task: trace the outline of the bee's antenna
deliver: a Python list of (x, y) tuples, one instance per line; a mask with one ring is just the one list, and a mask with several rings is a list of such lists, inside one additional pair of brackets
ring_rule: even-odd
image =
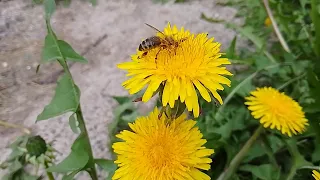
[(165, 34), (158, 29), (146, 23), (145, 22), (146, 25), (155, 30), (159, 32), (164, 35)]

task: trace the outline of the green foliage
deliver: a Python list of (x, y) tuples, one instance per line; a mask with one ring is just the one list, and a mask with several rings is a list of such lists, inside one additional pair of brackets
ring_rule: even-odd
[(35, 137), (30, 137), (27, 142), (26, 147), (27, 150), (30, 155), (33, 156), (39, 157), (40, 155), (45, 153), (47, 150), (47, 146), (45, 140), (40, 136), (33, 136)]
[[(7, 169), (8, 173), (3, 176), (1, 180), (37, 180), (42, 179), (43, 175), (33, 174), (35, 175), (29, 173), (34, 171), (34, 170), (38, 171), (40, 165), (45, 166), (45, 164), (51, 163), (54, 158), (52, 154), (52, 149), (50, 145), (46, 143), (42, 137), (38, 136), (22, 135), (17, 138), (13, 143), (8, 146), (12, 149), (11, 153), (5, 162), (3, 162), (0, 166), (1, 169)], [(27, 165), (29, 168), (25, 168)]]
[(53, 61), (58, 59), (59, 60), (68, 59), (72, 61), (83, 62), (87, 63), (87, 60), (74, 51), (72, 47), (66, 42), (62, 40), (58, 40), (52, 30), (51, 27), (49, 27), (48, 32), (48, 34), (45, 39), (45, 45), (43, 49), (42, 56), (43, 61), (46, 62)]
[(316, 0), (311, 0), (311, 5), (312, 9), (311, 12), (311, 18), (313, 22), (315, 29), (314, 49), (315, 53), (317, 54), (318, 58), (320, 58), (320, 12), (319, 10), (320, 2)]
[(58, 82), (55, 95), (49, 105), (46, 106), (41, 114), (37, 116), (37, 121), (44, 120), (57, 116), (61, 115), (67, 112), (75, 112), (78, 108), (79, 104), (80, 92), (79, 88), (74, 84), (72, 79), (71, 78), (68, 74), (64, 74)]
[(75, 113), (73, 114), (69, 117), (69, 123), (70, 127), (74, 133), (79, 134), (81, 131), (79, 127), (79, 122), (77, 121)]
[(87, 60), (76, 52), (67, 42), (58, 39), (51, 26), (50, 19), (55, 10), (56, 5), (54, 0), (45, 0), (44, 3), (46, 18), (47, 35), (45, 41), (42, 53), (43, 62), (57, 61), (62, 66), (64, 73), (58, 81), (54, 96), (50, 103), (46, 106), (41, 114), (37, 116), (37, 121), (44, 120), (64, 114), (68, 112), (72, 112), (72, 114), (69, 118), (69, 124), (73, 132), (79, 134), (79, 135), (72, 145), (70, 154), (63, 160), (59, 164), (51, 166), (47, 168), (48, 176), (50, 179), (54, 179), (50, 172), (64, 173), (63, 180), (71, 180), (79, 171), (87, 171), (93, 179), (97, 179), (97, 176), (95, 168), (94, 160), (90, 143), (85, 124), (80, 106), (80, 90), (75, 83), (69, 70), (67, 60), (79, 62), (87, 62)]
[(71, 152), (63, 161), (56, 165), (52, 166), (47, 169), (47, 171), (52, 172), (66, 173), (71, 171), (72, 172), (78, 172), (84, 168), (87, 164), (89, 160), (88, 149), (87, 147), (89, 146), (88, 142), (85, 136), (84, 135), (80, 135), (75, 141), (73, 144), (71, 148)]
[(114, 173), (117, 168), (117, 166), (114, 162), (113, 160), (101, 159), (96, 159), (94, 160), (96, 164), (102, 168), (104, 170), (108, 172), (108, 175), (107, 180), (111, 180), (112, 177)]
[[(214, 105), (202, 101), (203, 116), (198, 119), (198, 125), (205, 138), (208, 140), (207, 147), (214, 148), (216, 152), (213, 158), (213, 162), (209, 174), (214, 180), (222, 173), (224, 168), (228, 168), (231, 161), (253, 134), (253, 130), (258, 126), (259, 122), (253, 119), (244, 104), (245, 98), (254, 89), (258, 87), (269, 86), (279, 89), (300, 103), (306, 113), (310, 126), (304, 136), (300, 135), (289, 139), (274, 130), (264, 132), (248, 151), (242, 161), (233, 178), (241, 180), (258, 179), (274, 180), (303, 178), (310, 177), (312, 169), (301, 171), (314, 166), (319, 169), (320, 158), (319, 153), (320, 147), (320, 118), (319, 100), (320, 94), (320, 67), (317, 47), (319, 30), (317, 30), (319, 13), (314, 10), (319, 4), (311, 4), (317, 2), (312, 0), (296, 1), (269, 1), (273, 14), (280, 31), (291, 50), (290, 54), (284, 50), (278, 40), (274, 40), (274, 31), (272, 26), (267, 26), (263, 23), (268, 16), (262, 2), (253, 0), (248, 1), (240, 0), (231, 0), (219, 5), (232, 6), (238, 8), (237, 16), (244, 18), (245, 22), (241, 27), (229, 22), (225, 23), (226, 27), (232, 28), (248, 41), (248, 46), (256, 50), (236, 49), (236, 36), (227, 50), (226, 57), (235, 63), (248, 64), (246, 70), (235, 72), (232, 78), (231, 88), (227, 88), (222, 94), (224, 95), (224, 104), (218, 108)], [(207, 17), (202, 16), (203, 21), (213, 22)]]
[(203, 13), (202, 12), (200, 18), (212, 23), (217, 23), (224, 22), (224, 20), (213, 18), (208, 17)]
[[(64, 6), (69, 6), (71, 4), (71, 0), (55, 0), (55, 1), (57, 4), (62, 3), (63, 3)], [(46, 0), (33, 0), (33, 3), (36, 4), (41, 4), (46, 2)], [(96, 6), (94, 5), (97, 5), (97, 0), (85, 0), (83, 1), (89, 1), (92, 5)], [(53, 3), (54, 1), (53, 2), (51, 1), (48, 3)], [(50, 8), (53, 7), (51, 4)]]
[(119, 104), (114, 110), (114, 118), (113, 122), (108, 125), (109, 134), (110, 140), (110, 145), (109, 149), (113, 149), (111, 147), (113, 143), (119, 141), (117, 140), (119, 139), (114, 136), (123, 130), (128, 130), (129, 128), (128, 123), (132, 123), (138, 116), (139, 114), (136, 107), (134, 105), (133, 100), (134, 100), (140, 95), (137, 95), (132, 97), (122, 96), (117, 96), (113, 97), (117, 102)]

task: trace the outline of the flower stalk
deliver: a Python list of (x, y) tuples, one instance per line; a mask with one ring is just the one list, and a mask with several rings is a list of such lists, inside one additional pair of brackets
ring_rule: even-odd
[[(81, 134), (83, 134), (85, 138), (85, 140), (89, 146), (88, 147), (88, 152), (89, 160), (88, 165), (89, 169), (88, 172), (92, 179), (93, 180), (98, 180), (94, 160), (93, 153), (90, 141), (83, 116), (80, 104), (79, 105), (77, 111), (75, 112), (79, 126)], [(74, 87), (75, 86), (77, 85), (74, 82), (72, 75), (66, 62), (64, 58), (62, 61), (59, 61), (65, 72), (70, 78)]]
[(289, 53), (291, 52), (291, 51), (287, 43), (283, 37), (275, 20), (272, 13), (271, 9), (270, 9), (268, 0), (263, 0), (264, 5), (267, 12), (269, 19), (270, 17), (271, 23), (272, 25), (277, 37), (278, 37), (279, 40), (281, 45), (282, 45), (283, 49)]
[[(49, 180), (55, 180), (54, 176), (53, 176), (52, 172), (46, 171), (47, 176)], [(46, 169), (50, 167), (49, 166), (47, 162), (44, 163), (46, 164), (44, 164)]]
[(231, 179), (231, 178), (236, 171), (239, 165), (243, 159), (250, 149), (253, 144), (259, 136), (263, 131), (264, 130), (263, 126), (259, 126), (255, 131), (254, 133), (238, 153), (232, 160), (228, 168), (219, 176), (217, 180), (227, 180)]
[(89, 145), (88, 149), (89, 161), (88, 163), (90, 168), (88, 171), (89, 175), (91, 176), (92, 180), (98, 180), (98, 179), (94, 162), (93, 159), (94, 161), (93, 153), (90, 141), (86, 127), (82, 112), (80, 105), (79, 104), (78, 110), (76, 112), (77, 119), (79, 123), (79, 127), (82, 134), (84, 134), (86, 140)]
[(28, 134), (28, 135), (31, 134), (31, 131), (27, 128), (23, 126), (16, 124), (11, 123), (0, 120), (0, 126), (2, 126), (10, 128), (14, 128), (21, 129), (23, 133)]

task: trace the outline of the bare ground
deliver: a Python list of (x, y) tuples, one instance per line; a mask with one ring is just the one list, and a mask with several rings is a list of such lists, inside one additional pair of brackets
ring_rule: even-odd
[[(141, 40), (149, 36), (153, 33), (144, 23), (146, 22), (160, 28), (164, 27), (168, 21), (179, 26), (183, 26), (195, 33), (202, 32), (207, 32), (222, 44), (223, 50), (227, 47), (235, 34), (220, 24), (212, 24), (199, 19), (202, 12), (209, 16), (229, 20), (233, 19), (235, 9), (217, 6), (213, 0), (195, 0), (180, 4), (157, 4), (149, 0), (99, 0), (96, 7), (91, 6), (88, 2), (76, 1), (74, 0), (69, 8), (59, 6), (53, 18), (52, 23), (58, 37), (67, 41), (79, 52), (89, 60), (89, 64), (74, 64), (71, 68), (74, 77), (81, 90), (81, 102), (95, 156), (101, 158), (108, 158), (110, 155), (106, 145), (109, 141), (107, 135), (107, 124), (111, 122), (113, 118), (112, 112), (117, 103), (113, 101), (112, 96), (127, 95), (126, 91), (121, 87), (121, 83), (125, 78), (125, 72), (116, 68), (116, 64), (129, 60)], [(40, 58), (41, 50), (46, 32), (44, 23), (42, 6), (32, 5), (31, 0), (0, 0), (0, 120), (19, 124), (30, 128), (34, 134), (39, 134), (49, 141), (54, 141), (54, 146), (62, 155), (58, 154), (57, 159), (59, 160), (66, 156), (70, 150), (70, 146), (76, 136), (70, 130), (66, 115), (46, 121), (42, 121), (35, 124), (36, 117), (50, 100), (54, 92), (55, 83), (61, 72), (59, 65), (54, 63), (41, 66), (40, 72), (36, 75), (35, 70)], [(5, 147), (21, 133), (16, 129), (7, 129), (0, 126), (0, 163), (4, 160), (10, 152)], [(147, 112), (144, 105), (140, 105), (142, 111)], [(87, 179), (86, 175), (82, 175), (79, 179)], [(4, 172), (0, 171), (0, 178)]]

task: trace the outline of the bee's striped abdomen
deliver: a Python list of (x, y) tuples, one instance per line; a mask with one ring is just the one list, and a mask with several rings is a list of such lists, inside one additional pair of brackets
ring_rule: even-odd
[(155, 36), (148, 38), (143, 41), (142, 42), (139, 46), (139, 51), (144, 51), (152, 49), (160, 45), (161, 43), (161, 41), (159, 37)]

